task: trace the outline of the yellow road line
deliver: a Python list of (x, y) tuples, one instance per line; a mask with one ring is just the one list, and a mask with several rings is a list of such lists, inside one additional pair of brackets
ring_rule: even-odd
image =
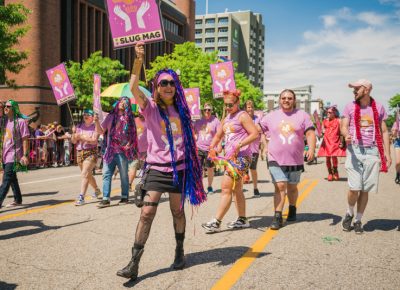
[[(240, 278), (243, 274), (250, 266), (263, 250), (273, 237), (277, 235), (279, 231), (268, 229), (250, 248), (240, 259), (238, 259), (235, 263), (225, 274), (212, 288), (214, 290), (226, 289), (230, 289)], [(305, 189), (299, 197), (296, 206), (298, 207), (318, 183), (318, 180), (313, 180), (309, 186)], [(306, 183), (304, 179), (304, 181), (298, 185), (303, 187)], [(285, 213), (287, 214), (287, 210)]]
[[(5, 216), (0, 216), (0, 221), (1, 221), (29, 214), (43, 211), (45, 210), (54, 208), (69, 204), (71, 204), (75, 202), (75, 200), (69, 200), (69, 201), (58, 203), (53, 205), (45, 206), (33, 209), (31, 209), (16, 213), (4, 215)], [(119, 188), (111, 191), (111, 196), (120, 191), (120, 188)], [(91, 198), (86, 197), (85, 200), (90, 200)]]

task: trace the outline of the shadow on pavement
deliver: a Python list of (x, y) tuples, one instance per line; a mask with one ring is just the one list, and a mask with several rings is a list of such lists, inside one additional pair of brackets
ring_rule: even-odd
[(55, 191), (51, 192), (40, 192), (32, 193), (22, 194), (23, 197), (40, 196), (43, 196), (54, 195), (58, 193), (60, 191)]
[(9, 284), (6, 282), (0, 281), (0, 289), (5, 290), (12, 290), (17, 288), (18, 284)]
[[(186, 263), (185, 269), (195, 266), (214, 262), (218, 262), (217, 266), (225, 266), (230, 265), (240, 258), (248, 251), (249, 247), (225, 247), (201, 252), (191, 253), (185, 255)], [(122, 284), (126, 287), (130, 288), (135, 286), (146, 279), (154, 277), (166, 273), (175, 271), (171, 266), (166, 268), (165, 268), (154, 271), (138, 277), (138, 279), (134, 281), (130, 280)], [(271, 253), (259, 252), (251, 252), (246, 254), (246, 257), (255, 257), (259, 258), (270, 254)], [(171, 261), (172, 263), (173, 256), (171, 256)]]
[(43, 200), (28, 204), (24, 204), (24, 203), (20, 206), (8, 209), (5, 207), (2, 208), (0, 212), (1, 214), (17, 210), (26, 209), (43, 206), (49, 206), (58, 204), (66, 202), (72, 202), (75, 200), (57, 200), (51, 199), (49, 200)]
[(363, 227), (365, 232), (371, 232), (377, 230), (385, 231), (389, 231), (397, 229), (400, 230), (400, 220), (380, 219), (374, 219), (376, 220), (371, 220), (366, 223)]
[[(88, 222), (90, 222), (90, 220), (65, 225), (61, 226), (48, 226), (44, 224), (42, 220), (23, 220), (21, 221), (7, 221), (0, 223), (0, 232), (4, 230), (21, 228), (26, 227), (34, 227), (34, 229), (28, 229), (22, 230), (8, 234), (2, 235), (0, 233), (0, 240), (5, 240), (20, 237), (36, 234), (46, 231), (51, 230), (55, 230), (66, 227), (78, 225)], [(1, 286), (0, 289), (4, 289)]]

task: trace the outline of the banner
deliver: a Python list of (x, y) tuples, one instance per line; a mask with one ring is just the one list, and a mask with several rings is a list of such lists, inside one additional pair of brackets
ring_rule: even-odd
[(191, 113), (192, 120), (197, 120), (201, 118), (200, 103), (200, 92), (199, 88), (188, 88), (183, 90), (186, 98), (189, 109)]
[(147, 43), (162, 41), (164, 40), (164, 32), (160, 15), (159, 7), (156, 0), (106, 0), (107, 11), (113, 42), (114, 49), (132, 46), (140, 41)]
[(46, 73), (51, 85), (55, 98), (57, 102), (58, 106), (60, 106), (72, 100), (76, 99), (73, 88), (70, 82), (64, 63), (62, 63), (55, 67), (47, 70)]
[(103, 114), (100, 97), (101, 91), (101, 76), (97, 74), (94, 74), (93, 96), (93, 109), (94, 113), (98, 114), (99, 120), (101, 123), (103, 120)]
[(223, 91), (230, 90), (236, 90), (236, 87), (234, 79), (234, 73), (232, 60), (227, 62), (223, 62), (210, 65), (211, 76), (213, 81), (212, 87), (214, 98), (223, 98)]
[(317, 110), (315, 110), (313, 114), (314, 120), (316, 126), (317, 132), (317, 136), (320, 137), (322, 136), (322, 131), (321, 122), (319, 116), (317, 112)]

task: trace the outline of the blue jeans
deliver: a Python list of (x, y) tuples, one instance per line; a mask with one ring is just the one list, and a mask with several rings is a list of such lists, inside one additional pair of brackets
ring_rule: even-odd
[(13, 170), (14, 162), (10, 163), (3, 164), (3, 168), (4, 170), (2, 183), (0, 187), (0, 208), (11, 186), (14, 196), (14, 201), (20, 204), (22, 203), (22, 197), (18, 181), (17, 174)]
[(128, 167), (128, 161), (125, 155), (121, 153), (117, 153), (119, 154), (115, 154), (111, 162), (107, 164), (105, 161), (103, 164), (103, 199), (110, 200), (111, 186), (111, 181), (114, 173), (116, 165), (119, 170), (121, 182), (121, 198), (128, 198), (129, 194), (129, 190)]

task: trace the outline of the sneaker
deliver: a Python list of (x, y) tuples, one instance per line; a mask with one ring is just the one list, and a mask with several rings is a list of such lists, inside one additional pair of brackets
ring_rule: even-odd
[(213, 233), (220, 232), (221, 230), (220, 226), (220, 222), (216, 221), (218, 220), (216, 219), (215, 218), (210, 221), (206, 223), (202, 224), (202, 226), (206, 231), (206, 233)]
[(289, 209), (287, 219), (285, 219), (289, 222), (294, 221), (296, 221), (296, 206), (290, 205), (289, 204)]
[(100, 189), (98, 187), (92, 195), (93, 198), (102, 199), (102, 193)]
[(327, 178), (328, 181), (333, 181), (333, 175), (331, 174), (329, 174)]
[(14, 201), (11, 203), (6, 205), (5, 207), (7, 208), (11, 208), (15, 207), (23, 205), (21, 204), (23, 203), (18, 203), (15, 201)]
[(361, 234), (363, 233), (363, 229), (361, 221), (355, 221), (353, 224), (354, 230), (356, 234)]
[(262, 196), (260, 194), (260, 193), (258, 189), (254, 189), (254, 193), (253, 197), (257, 198)]
[(211, 194), (215, 192), (214, 191), (212, 187), (210, 186), (208, 187), (207, 188), (207, 194)]
[(102, 199), (104, 200), (101, 200), (99, 204), (97, 206), (98, 208), (102, 208), (109, 207), (110, 205), (110, 200), (106, 199), (108, 200)]
[(353, 216), (352, 216), (347, 213), (346, 214), (346, 215), (343, 220), (342, 225), (343, 230), (348, 232), (352, 230), (351, 221), (352, 223)]
[(125, 205), (129, 203), (129, 202), (128, 198), (121, 198), (118, 204), (119, 205)]
[(85, 204), (85, 201), (83, 195), (79, 195), (79, 196), (75, 203), (75, 206), (80, 206)]
[(283, 225), (283, 220), (281, 215), (279, 214), (275, 214), (274, 216), (271, 224), (270, 227), (271, 230), (279, 230)]
[(238, 219), (227, 224), (227, 227), (231, 229), (248, 228), (250, 227), (250, 225), (246, 217), (245, 219), (242, 218), (238, 218)]

